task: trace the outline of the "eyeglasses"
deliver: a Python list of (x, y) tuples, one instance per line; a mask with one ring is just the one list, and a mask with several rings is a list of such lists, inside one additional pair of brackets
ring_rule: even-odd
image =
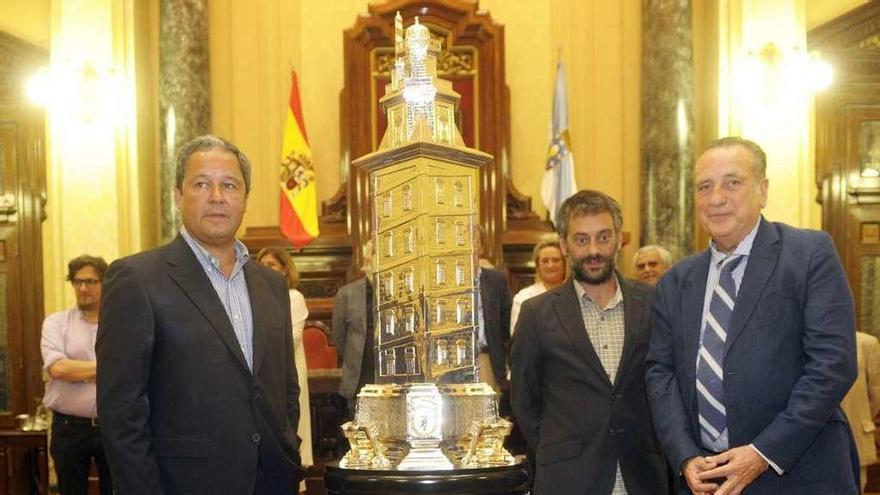
[(101, 283), (101, 280), (95, 279), (73, 279), (70, 281), (74, 288), (79, 288), (83, 287), (88, 288), (92, 288)]

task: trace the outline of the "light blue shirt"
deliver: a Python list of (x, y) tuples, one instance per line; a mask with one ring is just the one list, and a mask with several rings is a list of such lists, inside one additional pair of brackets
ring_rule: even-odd
[[(759, 217), (757, 224), (737, 246), (730, 254), (719, 251), (714, 241), (710, 242), (711, 257), (705, 292), (702, 316), (701, 339), (706, 327), (706, 319), (709, 312), (712, 296), (720, 279), (722, 262), (729, 257), (742, 256), (742, 260), (731, 273), (738, 294), (749, 257), (762, 217)], [(703, 447), (713, 452), (722, 452), (729, 449), (729, 435), (727, 427), (723, 430), (718, 438), (714, 441), (701, 429), (701, 442)], [(775, 463), (765, 456), (755, 446), (751, 445), (771, 466), (779, 475), (783, 472)]]
[(234, 245), (236, 261), (229, 277), (225, 276), (221, 269), (220, 261), (196, 241), (182, 225), (180, 233), (192, 250), (212, 284), (226, 312), (246, 361), (249, 368), (253, 371), (253, 321), (252, 312), (246, 280), (243, 267), (249, 258), (248, 250), (237, 238)]

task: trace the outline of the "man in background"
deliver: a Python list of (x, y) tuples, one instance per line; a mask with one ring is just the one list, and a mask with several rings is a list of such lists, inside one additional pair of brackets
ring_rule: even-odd
[(346, 399), (348, 404), (348, 417), (353, 418), (356, 411), (356, 395), (364, 385), (375, 382), (375, 373), (373, 291), (373, 250), (372, 239), (368, 239), (363, 248), (363, 263), (360, 270), (365, 275), (341, 287), (335, 296), (332, 317), (332, 333), (342, 374), (340, 382), (339, 395)]
[(670, 252), (661, 246), (657, 245), (645, 245), (636, 252), (633, 259), (633, 263), (637, 273), (637, 279), (652, 286), (656, 285), (659, 280), (672, 264), (672, 258)]
[[(508, 385), (506, 360), (510, 338), (510, 322), (512, 303), (512, 296), (506, 276), (501, 272), (481, 262), (478, 267), (478, 276), (480, 287), (477, 303), (477, 322), (479, 351), (480, 381), (488, 384), (500, 395), (499, 402), (500, 413), (505, 416), (509, 414), (509, 401), (507, 395)], [(480, 260), (485, 260), (486, 231), (478, 225), (474, 248)]]
[(94, 458), (99, 477), (100, 494), (107, 495), (112, 493), (110, 473), (102, 444), (97, 417), (95, 380), (96, 372), (95, 344), (97, 332), (102, 284), (107, 265), (103, 258), (83, 255), (69, 261), (67, 278), (76, 294), (76, 307), (49, 315), (42, 325), (41, 350), (45, 369), (50, 377), (42, 403), (53, 413), (50, 448), (58, 481), (60, 495), (86, 495), (88, 491), (88, 479), (91, 463)]

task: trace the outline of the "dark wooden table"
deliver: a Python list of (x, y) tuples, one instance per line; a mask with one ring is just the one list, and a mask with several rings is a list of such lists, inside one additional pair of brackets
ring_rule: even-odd
[[(3, 469), (0, 473), (0, 493), (7, 494), (21, 493), (22, 489), (27, 490), (23, 493), (37, 493), (41, 495), (48, 495), (48, 472), (47, 435), (45, 431), (0, 430), (0, 465)], [(24, 469), (17, 469), (13, 449), (21, 449), (25, 451), (24, 460), (25, 464)], [(26, 481), (21, 479), (25, 472), (27, 477)]]

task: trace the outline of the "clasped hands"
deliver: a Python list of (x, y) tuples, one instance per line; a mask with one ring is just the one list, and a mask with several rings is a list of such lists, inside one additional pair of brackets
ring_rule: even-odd
[(768, 468), (768, 462), (750, 445), (739, 446), (715, 455), (706, 457), (701, 456), (693, 457), (686, 460), (683, 465), (682, 473), (689, 488), (696, 495), (739, 495), (748, 485)]

